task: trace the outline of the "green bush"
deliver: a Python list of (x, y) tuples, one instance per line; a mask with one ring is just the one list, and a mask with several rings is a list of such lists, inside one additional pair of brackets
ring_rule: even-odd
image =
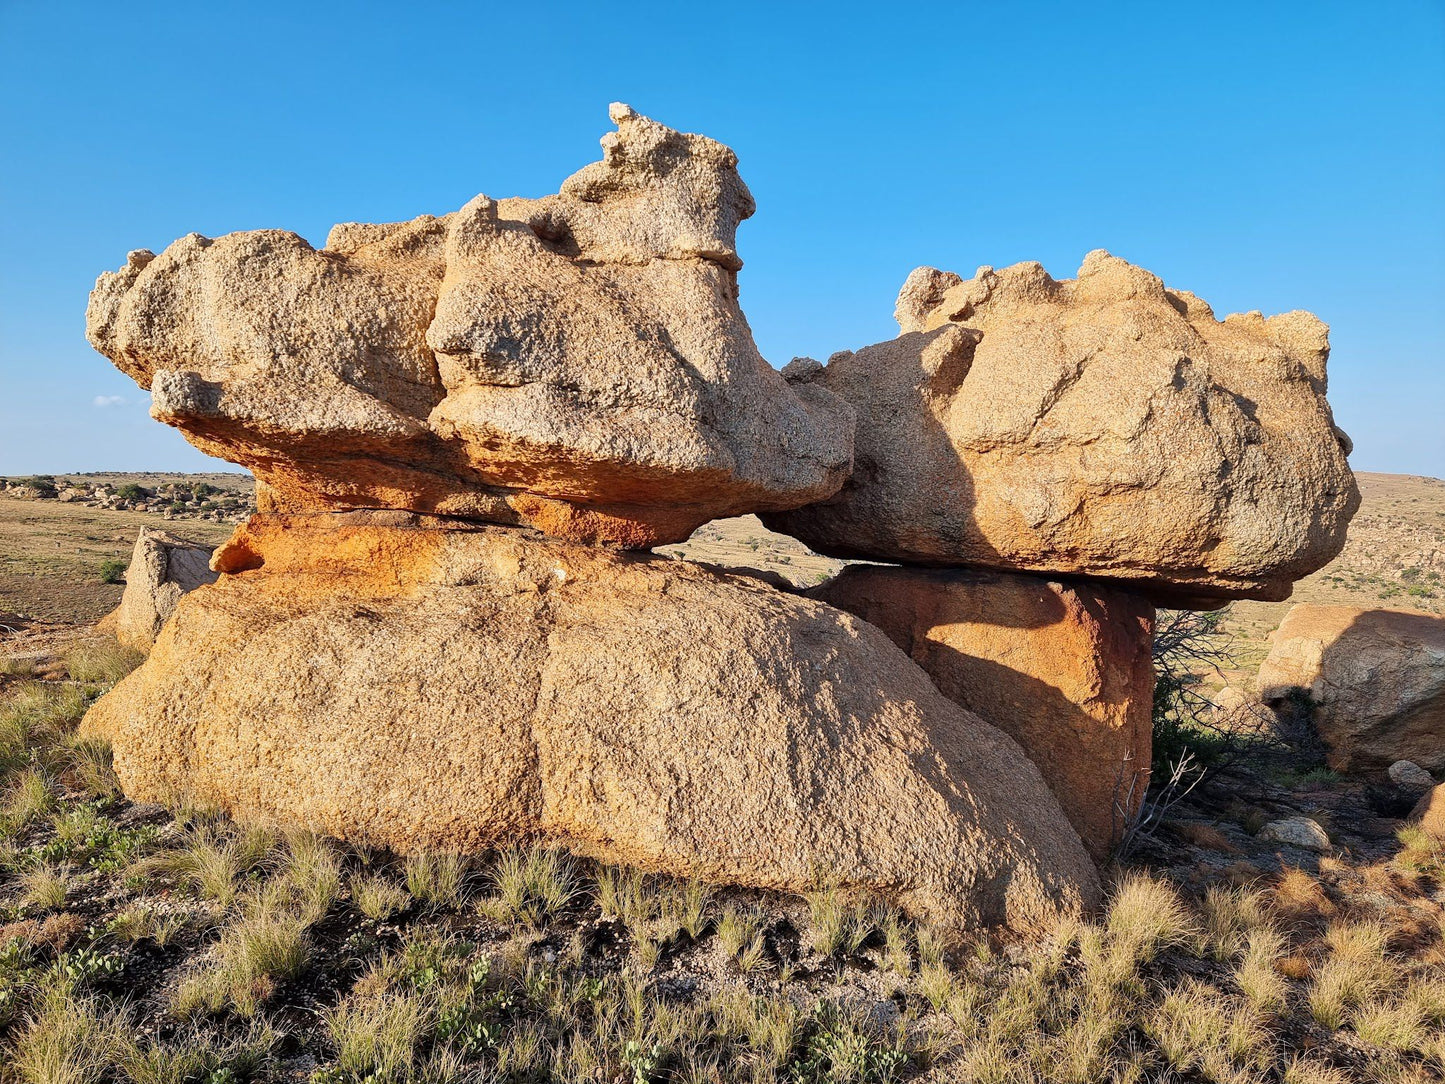
[(125, 584), (125, 574), (127, 570), (127, 562), (120, 559), (108, 559), (101, 564), (100, 575), (102, 582), (108, 584)]
[(152, 495), (150, 491), (136, 483), (130, 483), (118, 488), (114, 494), (118, 499), (129, 500), (143, 500), (148, 498)]

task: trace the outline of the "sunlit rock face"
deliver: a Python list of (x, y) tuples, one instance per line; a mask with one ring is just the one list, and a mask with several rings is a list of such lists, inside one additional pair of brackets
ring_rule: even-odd
[(534, 200), (478, 197), (456, 213), (401, 223), (337, 225), (323, 250), (284, 230), (183, 237), (159, 255), (135, 251), (120, 271), (101, 275), (91, 296), (86, 332), (93, 345), (153, 394), (153, 416), (179, 428), (195, 446), (254, 470), (262, 508), (296, 511), (378, 506), (529, 525), (570, 538), (644, 546), (681, 539), (712, 517), (794, 507), (832, 494), (851, 468), (853, 409), (822, 388), (791, 388), (760, 356), (738, 303), (736, 228), (755, 208), (731, 149), (704, 137), (676, 132), (621, 106), (612, 107), (617, 130), (603, 138), (604, 158), (566, 180), (557, 194)]
[(1164, 605), (1216, 606), (1230, 598), (1283, 599), (1293, 584), (1337, 555), (1360, 498), (1346, 458), (1349, 440), (1333, 424), (1326, 391), (1327, 327), (1308, 312), (1232, 315), (1220, 321), (1198, 296), (1170, 289), (1144, 269), (1100, 251), (1088, 255), (1075, 280), (1055, 281), (1036, 262), (980, 271), (972, 280), (924, 267), (911, 274), (897, 301), (901, 337), (818, 363), (796, 362), (786, 371), (795, 388), (824, 388), (847, 400), (859, 414), (854, 473), (838, 494), (803, 508), (767, 515), (764, 522), (829, 555), (922, 564), (975, 566), (1118, 581)]

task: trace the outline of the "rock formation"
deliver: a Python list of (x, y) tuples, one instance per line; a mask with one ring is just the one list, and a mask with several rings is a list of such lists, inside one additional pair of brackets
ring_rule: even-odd
[(540, 838), (642, 868), (800, 891), (826, 877), (894, 894), (916, 912), (956, 926), (1001, 923), (1032, 930), (1097, 901), (1098, 882), (1089, 859), (1036, 769), (1013, 740), (945, 698), (882, 632), (830, 606), (687, 563), (541, 539), (526, 532), (389, 513), (258, 516), (215, 556), (220, 581), (184, 597), (145, 664), (90, 710), (83, 731), (113, 742), (116, 769), (128, 795), (152, 800), (181, 793), (243, 816), (305, 823), (349, 840), (398, 849), (476, 850)]
[(731, 150), (707, 138), (676, 132), (620, 106), (612, 107), (618, 130), (603, 139), (604, 158), (563, 182), (561, 193), (535, 200), (478, 197), (457, 213), (400, 223), (337, 225), (320, 252), (294, 233), (272, 230), (179, 239), (158, 256), (134, 251), (122, 270), (99, 277), (86, 318), (90, 342), (152, 393), (152, 416), (178, 427), (196, 447), (253, 469), (263, 509), (398, 508), (533, 525), (555, 535), (641, 546), (682, 540), (709, 518), (818, 501), (836, 490), (850, 469), (852, 409), (821, 388), (790, 388), (759, 354), (738, 304), (736, 226), (755, 210)]
[(1338, 770), (1387, 770), (1395, 761), (1408, 760), (1429, 772), (1445, 772), (1445, 618), (1414, 611), (1300, 604), (1292, 608), (1271, 638), (1270, 652), (1258, 671), (1260, 696), (1279, 711), (1307, 710), (1329, 750), (1330, 765)]
[(125, 588), (112, 624), (113, 631), (121, 643), (147, 652), (182, 595), (204, 584), (214, 582), (218, 575), (209, 568), (213, 547), (190, 541), (160, 530), (144, 527), (139, 531), (125, 579)]
[(1135, 595), (1082, 584), (1066, 585), (1030, 576), (972, 570), (931, 570), (855, 565), (808, 594), (858, 616), (881, 629), (919, 664), (945, 696), (998, 726), (1017, 740), (1039, 769), (1094, 857), (1104, 859), (1145, 793), (1151, 756), (1153, 607)]
[(910, 275), (897, 302), (901, 337), (819, 363), (800, 360), (784, 371), (795, 388), (826, 388), (849, 402), (859, 414), (854, 473), (838, 494), (802, 508), (764, 515), (764, 522), (831, 556), (944, 565), (966, 565), (1116, 580), (1164, 604), (1212, 606), (1231, 598), (1283, 599), (1293, 581), (1325, 565), (1340, 549), (1359, 496), (1345, 457), (1350, 447), (1325, 402), (1327, 327), (1308, 313), (1234, 315), (1218, 322), (1205, 302), (1122, 260), (1097, 251), (1086, 258), (1075, 281), (1054, 281), (1036, 262), (980, 271), (972, 281), (924, 267)]
[[(900, 338), (819, 364), (801, 358), (780, 375), (760, 357), (738, 302), (736, 228), (754, 209), (730, 149), (614, 106), (603, 157), (539, 200), (479, 197), (444, 217), (334, 227), (323, 250), (282, 230), (186, 237), (97, 280), (86, 322), (91, 343), (152, 392), (153, 412), (202, 449), (253, 469), (259, 511), (211, 560), (220, 578), (181, 597), (144, 664), (90, 709), (82, 733), (110, 740), (120, 781), (133, 798), (176, 797), (400, 851), (475, 851), (540, 840), (648, 869), (798, 892), (826, 880), (882, 893), (941, 924), (1039, 929), (1098, 902), (1097, 858), (1107, 854), (1149, 762), (1151, 600), (1210, 607), (1229, 597), (1275, 598), (1337, 551), (1358, 496), (1325, 400), (1326, 328), (1307, 313), (1215, 319), (1204, 303), (1107, 254), (1091, 254), (1076, 282), (1056, 283), (1033, 264), (969, 281), (926, 269), (911, 276), (899, 300)], [(852, 569), (807, 599), (752, 576), (625, 551), (684, 539), (707, 519), (753, 511), (826, 553), (975, 569)], [(180, 585), (174, 550), (155, 545), (137, 582)], [(136, 617), (154, 636), (170, 595)]]

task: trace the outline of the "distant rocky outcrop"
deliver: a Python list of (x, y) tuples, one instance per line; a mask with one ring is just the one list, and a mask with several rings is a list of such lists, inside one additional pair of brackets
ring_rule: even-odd
[(1271, 638), (1271, 649), (1258, 674), (1261, 697), (1281, 712), (1306, 712), (1329, 749), (1330, 764), (1340, 770), (1387, 770), (1394, 762), (1407, 760), (1431, 773), (1445, 771), (1445, 618), (1415, 611), (1301, 604), (1292, 608)]
[(795, 387), (824, 387), (852, 404), (859, 416), (854, 473), (839, 493), (803, 508), (764, 515), (764, 522), (831, 556), (1062, 574), (1114, 580), (1165, 605), (1216, 605), (1230, 598), (1285, 599), (1292, 583), (1338, 554), (1359, 496), (1345, 457), (1350, 447), (1325, 402), (1327, 327), (1308, 313), (1230, 316), (1221, 321), (1193, 294), (1166, 288), (1156, 276), (1101, 251), (1089, 254), (1074, 281), (1054, 281), (1036, 262), (980, 271), (972, 281), (924, 267), (910, 276), (898, 299), (899, 338), (831, 358), (827, 365), (796, 363), (789, 374)]
[(698, 525), (718, 516), (798, 505), (832, 494), (850, 470), (853, 410), (822, 388), (790, 388), (759, 354), (738, 304), (736, 226), (755, 209), (731, 150), (707, 138), (674, 131), (616, 105), (617, 131), (603, 139), (604, 159), (566, 180), (560, 193), (537, 200), (478, 197), (457, 213), (399, 223), (338, 225), (319, 252), (294, 233), (273, 230), (182, 238), (159, 255), (133, 251), (123, 269), (99, 277), (86, 317), (89, 341), (152, 393), (152, 416), (177, 427), (198, 447), (254, 470), (261, 509), (401, 508), (537, 526), (554, 535), (641, 547), (686, 539)]
[(824, 604), (683, 562), (540, 539), (529, 533), (382, 513), (293, 517), (260, 515), (216, 556), (223, 580), (184, 598), (145, 665), (90, 710), (83, 733), (110, 739), (126, 793), (151, 800), (177, 794), (248, 817), (304, 823), (353, 841), (402, 851), (482, 849), (540, 838), (641, 867), (800, 892), (825, 877), (895, 895), (917, 912), (957, 926), (1005, 923), (1036, 929), (1097, 900), (1099, 887), (1089, 859), (1033, 764), (1012, 740), (939, 694), (922, 672), (877, 629)]
[(187, 540), (167, 532), (151, 528), (140, 529), (127, 570), (122, 600), (113, 618), (113, 631), (121, 644), (148, 651), (182, 595), (217, 579), (209, 564), (214, 547)]
[(855, 565), (808, 593), (878, 626), (929, 674), (942, 693), (1014, 737), (1039, 768), (1092, 855), (1106, 859), (1147, 789), (1151, 755), (1151, 714), (1154, 679), (1151, 650), (1155, 611), (1145, 600), (1121, 591), (1064, 584), (1030, 576), (974, 570), (932, 570)]

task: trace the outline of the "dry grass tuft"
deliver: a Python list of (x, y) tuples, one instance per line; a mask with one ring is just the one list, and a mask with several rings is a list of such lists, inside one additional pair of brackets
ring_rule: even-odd
[(493, 873), (495, 895), (483, 904), (486, 913), (500, 921), (535, 927), (564, 910), (581, 893), (576, 864), (564, 851), (546, 848), (533, 848), (526, 851), (508, 851), (501, 856)]
[(72, 680), (107, 686), (117, 683), (143, 662), (145, 657), (142, 652), (124, 646), (112, 639), (105, 638), (79, 644), (66, 653), (63, 660), (64, 666)]

